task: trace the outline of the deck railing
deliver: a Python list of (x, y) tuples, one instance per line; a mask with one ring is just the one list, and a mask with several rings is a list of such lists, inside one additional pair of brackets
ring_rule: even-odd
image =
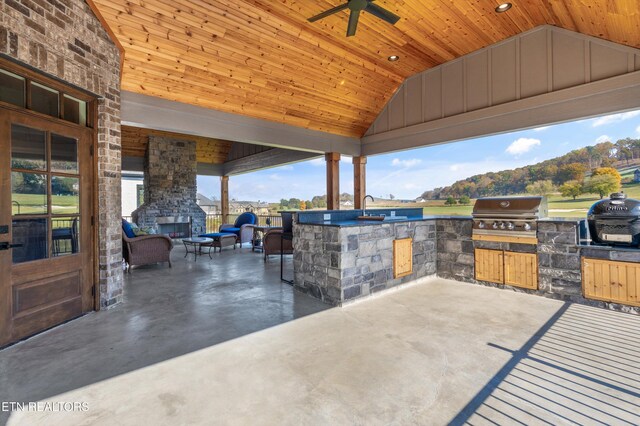
[[(219, 228), (222, 223), (222, 215), (220, 214), (208, 213), (206, 217), (206, 232), (218, 232)], [(258, 224), (263, 226), (267, 226), (267, 220), (269, 218), (270, 226), (275, 227), (282, 227), (282, 219), (280, 215), (258, 215)], [(228, 217), (227, 223), (234, 223), (237, 218), (240, 214), (229, 214)], [(127, 220), (127, 221), (131, 222), (131, 216), (122, 216), (122, 218)]]
[[(222, 223), (222, 215), (218, 214), (208, 213), (206, 219), (206, 228), (207, 232), (218, 232), (219, 228)], [(280, 215), (258, 215), (258, 224), (263, 226), (267, 226), (267, 220), (269, 218), (270, 226), (275, 227), (282, 227), (282, 219)], [(227, 223), (234, 223), (237, 218), (240, 214), (230, 214), (228, 216)]]

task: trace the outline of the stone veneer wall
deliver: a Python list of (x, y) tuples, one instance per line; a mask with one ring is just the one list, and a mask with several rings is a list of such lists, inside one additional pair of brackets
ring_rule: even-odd
[(566, 300), (584, 302), (582, 295), (582, 288), (580, 250), (577, 244), (577, 222), (559, 221), (538, 221), (538, 242), (537, 248), (538, 254), (539, 292), (545, 293), (551, 297)]
[(472, 220), (465, 218), (458, 219), (437, 219), (437, 275), (442, 278), (456, 280), (466, 282), (474, 282), (474, 247), (471, 239), (472, 225)]
[(197, 203), (197, 171), (196, 142), (187, 140), (153, 136), (149, 136), (148, 146), (144, 166), (144, 203), (132, 213), (133, 221), (140, 226), (155, 226), (157, 216), (174, 216), (187, 215), (192, 218), (192, 234), (196, 235), (206, 230), (206, 214)]
[(626, 305), (583, 298), (582, 291), (581, 258), (583, 257), (628, 262), (640, 262), (640, 253), (636, 250), (624, 250), (603, 246), (576, 246), (577, 236), (577, 222), (558, 221), (552, 222), (539, 222), (538, 229), (539, 275), (540, 291), (547, 296), (614, 310), (640, 314), (640, 307)]
[(99, 226), (98, 235), (99, 279), (100, 305), (106, 307), (121, 301), (123, 297), (121, 230), (121, 185), (120, 178), (121, 156), (120, 127), (120, 52), (86, 3), (79, 0), (0, 0), (0, 53), (95, 94), (99, 96), (97, 124), (98, 139), (97, 143), (98, 173), (98, 212)]
[[(304, 224), (294, 224), (294, 282), (298, 289), (331, 304), (336, 305), (427, 276), (436, 274), (436, 234), (435, 221), (388, 223), (370, 226), (339, 227)], [(397, 279), (393, 279), (393, 240), (409, 237), (413, 238), (413, 274)]]

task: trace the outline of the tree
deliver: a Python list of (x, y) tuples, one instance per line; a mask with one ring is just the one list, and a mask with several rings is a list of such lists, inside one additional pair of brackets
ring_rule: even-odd
[(588, 168), (583, 164), (575, 162), (574, 163), (566, 164), (559, 167), (556, 176), (556, 182), (563, 183), (574, 180), (577, 181), (582, 181)]
[(389, 198), (390, 200), (394, 200), (395, 198), (396, 197), (392, 194), (389, 194)]
[(326, 208), (327, 204), (326, 199), (326, 195), (321, 195), (323, 196), (315, 196), (312, 198), (311, 205), (315, 208)]
[(540, 180), (526, 186), (526, 192), (532, 194), (545, 196), (550, 194), (554, 192), (555, 188), (551, 180)]
[(299, 205), (299, 209), (301, 210), (305, 210), (307, 208), (306, 203), (305, 201), (300, 201)]
[(609, 167), (602, 167), (595, 169), (592, 173), (592, 177), (604, 175), (610, 175), (614, 177), (617, 182), (618, 187), (620, 186), (622, 179), (620, 174), (615, 168)]
[(574, 201), (577, 197), (577, 196), (583, 193), (583, 187), (582, 183), (576, 180), (570, 180), (561, 185), (559, 189), (563, 197), (572, 197)]
[(295, 210), (300, 209), (300, 206), (301, 200), (296, 198), (290, 198), (288, 202), (288, 208), (291, 209)]
[(599, 195), (601, 199), (606, 195), (615, 192), (619, 191), (621, 186), (619, 179), (614, 176), (610, 174), (601, 174), (593, 176), (586, 181), (585, 186), (585, 191), (590, 193), (594, 193)]
[(470, 198), (468, 196), (464, 195), (460, 197), (459, 201), (458, 201), (460, 205), (469, 205), (471, 202)]
[(353, 201), (353, 195), (345, 192), (340, 194), (340, 201), (342, 202), (349, 201)]
[(280, 201), (280, 205), (282, 209), (286, 209), (289, 208), (289, 201), (285, 199), (281, 199)]
[(452, 206), (457, 204), (457, 202), (455, 198), (451, 196), (449, 196), (445, 202), (444, 204), (448, 206)]

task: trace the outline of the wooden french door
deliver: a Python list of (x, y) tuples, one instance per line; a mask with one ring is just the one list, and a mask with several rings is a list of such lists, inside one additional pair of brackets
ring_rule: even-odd
[(0, 347), (16, 341), (81, 315), (93, 309), (93, 255), (92, 204), (93, 166), (91, 155), (93, 140), (92, 129), (63, 122), (54, 118), (48, 119), (26, 111), (0, 107)]

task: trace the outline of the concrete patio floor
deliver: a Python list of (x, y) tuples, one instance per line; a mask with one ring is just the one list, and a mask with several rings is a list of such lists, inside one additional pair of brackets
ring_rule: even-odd
[(134, 271), (127, 285), (127, 303), (110, 311), (91, 314), (0, 352), (0, 400), (87, 402), (89, 411), (72, 413), (16, 412), (7, 420), (10, 425), (139, 424), (435, 424), (640, 424), (640, 317), (481, 286), (434, 279), (342, 308), (330, 309), (276, 281), (279, 264), (275, 258), (264, 268), (261, 258), (243, 249), (242, 253), (227, 251), (214, 260), (178, 262), (172, 270), (156, 267)]

